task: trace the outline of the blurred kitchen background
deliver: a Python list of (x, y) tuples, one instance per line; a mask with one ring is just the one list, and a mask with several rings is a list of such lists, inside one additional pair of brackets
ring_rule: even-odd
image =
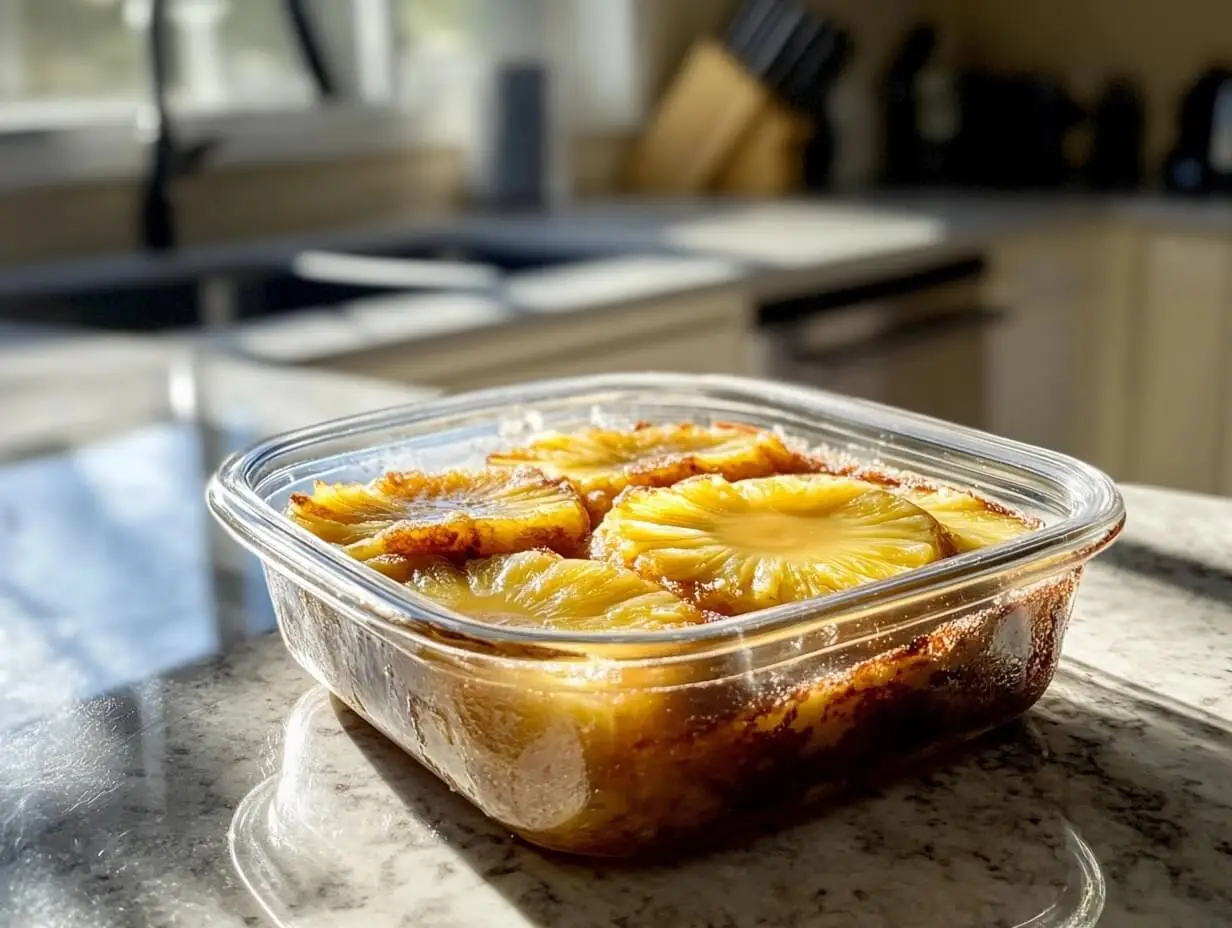
[(1200, 491), (1232, 490), (1232, 100), (1232, 4), (1216, 0), (876, 0), (166, 0), (0, 0), (0, 409), (5, 405), (4, 369), (68, 339), (192, 349), (273, 366), (328, 370), (447, 392), (547, 376), (644, 369), (740, 373), (799, 380), (929, 413), (1084, 457), (1122, 479)]

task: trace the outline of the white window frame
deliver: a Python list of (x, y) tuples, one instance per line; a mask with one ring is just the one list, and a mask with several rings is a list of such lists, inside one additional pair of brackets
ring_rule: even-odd
[[(182, 110), (173, 117), (177, 137), (187, 143), (207, 138), (220, 140), (205, 170), (229, 166), (319, 160), (411, 148), (456, 146), (468, 140), (483, 63), (524, 54), (537, 33), (541, 52), (562, 74), (584, 76), (584, 80), (557, 80), (566, 97), (557, 101), (570, 131), (604, 133), (631, 129), (640, 121), (642, 106), (635, 17), (641, 0), (478, 0), (484, 23), (498, 23), (481, 38), (482, 54), (425, 51), (426, 58), (417, 62), (418, 73), (433, 81), (417, 99), (386, 106), (352, 101), (319, 106), (193, 112)], [(33, 105), (25, 115), (0, 114), (0, 189), (139, 177), (149, 156), (142, 121), (145, 105), (93, 103)], [(356, 0), (356, 40), (371, 39), (373, 30), (382, 29), (381, 16), (393, 16), (393, 0)], [(358, 72), (360, 87), (366, 93), (395, 78), (391, 61), (373, 61), (370, 56)], [(509, 17), (521, 17), (525, 28), (508, 30)]]

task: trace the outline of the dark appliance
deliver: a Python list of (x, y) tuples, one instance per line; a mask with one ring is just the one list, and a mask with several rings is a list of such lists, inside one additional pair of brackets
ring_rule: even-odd
[(886, 74), (883, 88), (884, 150), (884, 182), (892, 186), (909, 186), (951, 183), (954, 179), (955, 146), (961, 122), (954, 77), (949, 71), (935, 65), (937, 38), (935, 29), (929, 25), (919, 25), (909, 31)]
[(828, 109), (830, 89), (853, 56), (854, 47), (848, 32), (827, 25), (823, 31), (812, 58), (804, 62), (799, 72), (793, 76), (798, 82), (796, 93), (811, 116), (813, 129), (804, 152), (804, 186), (810, 190), (824, 190), (831, 184), (833, 164), (838, 144), (835, 130)]
[(1171, 191), (1189, 194), (1232, 191), (1232, 71), (1224, 67), (1212, 67), (1202, 73), (1182, 100), (1178, 116), (1177, 143), (1165, 162), (1164, 185)]
[(551, 149), (553, 127), (550, 103), (550, 75), (546, 64), (534, 61), (510, 61), (496, 64), (489, 75), (489, 84), (480, 95), (481, 116), (477, 141), (472, 150), (474, 174), (472, 180), (474, 205), (497, 211), (526, 211), (546, 208), (551, 196), (550, 184), (554, 154)]
[(1096, 190), (1132, 190), (1140, 185), (1143, 175), (1144, 107), (1142, 98), (1135, 85), (1126, 79), (1118, 79), (1109, 84), (1097, 102), (1092, 113), (1092, 150), (1086, 169), (1087, 185)]
[(1073, 171), (1066, 153), (1067, 138), (1071, 130), (1081, 122), (1085, 114), (1057, 80), (1045, 75), (972, 71), (963, 74), (959, 82), (962, 113), (962, 122), (957, 143), (957, 171), (960, 182), (967, 185), (995, 188), (1034, 188), (1063, 186), (1073, 177)]

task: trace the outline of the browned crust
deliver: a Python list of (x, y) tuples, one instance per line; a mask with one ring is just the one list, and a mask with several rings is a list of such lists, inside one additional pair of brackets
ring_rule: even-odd
[(464, 515), (450, 517), (447, 523), (434, 526), (397, 526), (382, 534), (383, 547), (387, 553), (407, 558), (436, 554), (445, 554), (466, 558), (478, 558), (542, 548), (570, 557), (584, 555), (586, 534), (575, 525), (522, 525), (514, 533), (498, 529), (489, 522)]

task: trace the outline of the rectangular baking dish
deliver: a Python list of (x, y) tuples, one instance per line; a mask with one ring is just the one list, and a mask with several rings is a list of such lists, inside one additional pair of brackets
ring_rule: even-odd
[[(331, 422), (267, 440), (225, 462), (207, 489), (210, 508), (234, 536), (262, 559), (284, 642), (300, 664), (354, 710), (489, 816), (533, 843), (575, 853), (624, 857), (663, 850), (707, 834), (711, 827), (774, 803), (831, 792), (868, 772), (1001, 725), (1029, 709), (1051, 682), (1083, 564), (1115, 538), (1124, 519), (1121, 497), (1106, 474), (1065, 456), (879, 405), (801, 387), (734, 377), (632, 373), (548, 381), (458, 396)], [(1044, 528), (1002, 545), (948, 559), (842, 593), (685, 629), (611, 635), (493, 627), (444, 610), (315, 538), (281, 514), (291, 492), (310, 489), (313, 481), (366, 481), (388, 470), (482, 466), (485, 454), (543, 431), (640, 422), (744, 422), (874, 465), (961, 486), (1041, 518)]]

